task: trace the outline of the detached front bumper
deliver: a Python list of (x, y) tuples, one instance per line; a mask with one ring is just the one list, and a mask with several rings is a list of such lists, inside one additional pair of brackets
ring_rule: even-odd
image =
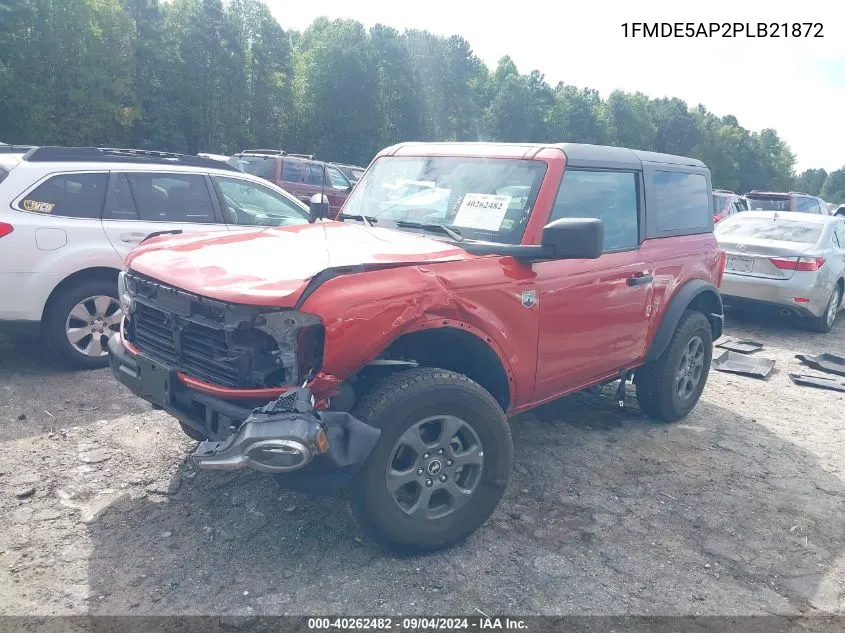
[(140, 354), (130, 354), (118, 335), (111, 338), (108, 345), (111, 370), (115, 377), (137, 395), (176, 418), (185, 426), (206, 439), (200, 442), (192, 457), (199, 468), (231, 470), (245, 468), (279, 474), (281, 483), (291, 488), (314, 494), (330, 493), (350, 480), (364, 462), (380, 436), (380, 431), (344, 412), (315, 411), (308, 389), (292, 389), (277, 398), (267, 399), (262, 407), (248, 406), (245, 400), (228, 401), (194, 389), (181, 380), (173, 368)]

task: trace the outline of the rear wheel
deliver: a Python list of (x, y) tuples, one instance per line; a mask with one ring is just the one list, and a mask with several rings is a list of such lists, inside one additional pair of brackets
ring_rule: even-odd
[(494, 398), (479, 385), (463, 375), (441, 369), (421, 368), (392, 375), (376, 385), (361, 401), (352, 414), (383, 432), (361, 470), (348, 488), (351, 510), (362, 529), (371, 537), (394, 549), (426, 551), (447, 547), (460, 541), (478, 529), (494, 511), (504, 493), (511, 469), (513, 448), (506, 416)]
[(823, 314), (818, 317), (813, 317), (810, 322), (810, 327), (815, 331), (822, 333), (826, 333), (830, 332), (832, 328), (839, 310), (842, 298), (842, 292), (838, 283), (834, 288), (828, 303)]
[(700, 312), (686, 310), (682, 316), (667, 348), (660, 357), (638, 369), (636, 377), (637, 397), (640, 408), (651, 417), (667, 422), (676, 421), (686, 416), (696, 405), (707, 381), (712, 357), (712, 331), (708, 319)]
[(122, 314), (117, 297), (117, 283), (94, 279), (80, 282), (60, 291), (47, 310), (42, 326), (44, 340), (57, 356), (67, 364), (86, 369), (104, 367), (108, 364), (107, 341), (110, 336), (119, 331)]

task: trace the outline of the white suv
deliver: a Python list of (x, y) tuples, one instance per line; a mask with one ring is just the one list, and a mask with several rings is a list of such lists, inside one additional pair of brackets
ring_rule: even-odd
[(284, 226), (309, 223), (309, 208), (288, 193), (261, 178), (246, 174), (227, 164), (194, 156), (149, 151), (90, 148), (36, 147), (19, 156), (0, 154), (0, 327), (5, 330), (38, 327), (45, 341), (60, 358), (82, 368), (93, 368), (107, 365), (106, 338), (120, 327), (121, 310), (117, 298), (117, 275), (128, 252), (151, 235), (162, 232), (242, 230), (246, 227)]

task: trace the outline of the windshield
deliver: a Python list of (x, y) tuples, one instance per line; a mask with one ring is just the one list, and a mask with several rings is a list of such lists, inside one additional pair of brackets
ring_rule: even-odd
[(814, 244), (818, 241), (823, 228), (823, 224), (790, 220), (759, 218), (744, 218), (740, 216), (733, 216), (732, 218), (716, 225), (715, 232), (717, 238), (728, 238), (739, 241), (745, 238)]
[(791, 205), (791, 201), (789, 197), (762, 197), (746, 196), (748, 204), (750, 210), (779, 211), (790, 211)]
[(343, 209), (343, 214), (368, 216), (377, 220), (379, 226), (404, 229), (396, 223), (440, 224), (452, 228), (466, 238), (503, 243), (516, 244), (520, 242), (546, 169), (545, 163), (530, 160), (457, 157), (380, 157), (372, 166), (353, 191)]

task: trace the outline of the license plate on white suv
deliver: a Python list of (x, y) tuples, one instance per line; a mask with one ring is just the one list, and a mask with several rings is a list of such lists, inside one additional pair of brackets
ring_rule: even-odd
[(726, 270), (739, 273), (747, 273), (752, 271), (753, 267), (753, 259), (747, 257), (735, 256), (728, 256), (726, 263)]

